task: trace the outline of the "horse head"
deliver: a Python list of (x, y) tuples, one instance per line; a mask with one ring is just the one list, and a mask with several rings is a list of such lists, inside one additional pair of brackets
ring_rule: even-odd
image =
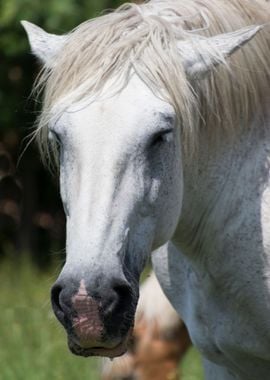
[[(190, 83), (203, 78), (208, 72), (255, 35), (260, 27), (250, 27), (236, 32), (209, 38), (196, 36), (186, 40), (173, 41), (175, 49), (173, 55), (178, 64), (173, 65), (161, 56), (168, 45), (162, 36), (160, 48), (149, 40), (150, 54), (139, 56), (140, 48), (129, 62), (124, 79), (121, 75), (121, 68), (126, 66), (122, 56), (133, 49), (131, 37), (126, 46), (120, 44), (129, 34), (119, 30), (122, 19), (115, 23), (115, 33), (119, 33), (117, 55), (110, 54), (96, 43), (94, 51), (85, 58), (83, 54), (99, 37), (100, 32), (86, 40), (91, 33), (85, 34), (80, 46), (76, 45), (79, 29), (72, 34), (63, 36), (50, 35), (30, 23), (24, 23), (34, 53), (44, 64), (47, 77), (52, 74), (50, 88), (45, 89), (45, 98), (51, 98), (50, 106), (43, 113), (48, 121), (41, 128), (51, 142), (59, 146), (60, 189), (67, 220), (66, 263), (52, 290), (51, 296), (54, 312), (67, 331), (70, 349), (76, 354), (85, 356), (96, 355), (115, 357), (125, 352), (132, 327), (138, 297), (139, 277), (151, 252), (172, 238), (180, 217), (183, 193), (182, 136), (184, 118), (179, 109), (186, 113), (186, 119), (191, 119), (192, 108), (182, 102), (178, 108), (174, 106), (173, 91), (181, 97), (182, 85), (172, 80), (170, 84), (171, 91), (167, 91), (165, 69), (173, 78), (179, 67), (179, 74), (184, 75), (187, 83), (185, 91), (191, 96)], [(151, 71), (151, 55), (159, 49), (157, 56), (152, 58), (157, 61), (156, 75), (147, 80), (147, 73)], [(75, 82), (80, 68), (84, 73), (78, 82), (78, 88), (69, 88)], [(93, 56), (103, 50), (104, 61), (95, 62)], [(91, 80), (87, 78), (85, 62), (92, 62), (93, 66), (86, 68), (91, 75)], [(95, 81), (100, 82), (102, 77), (105, 84), (96, 91)], [(140, 71), (138, 65), (139, 60), (144, 60), (144, 69)], [(143, 35), (143, 24), (136, 29)], [(113, 42), (116, 38), (110, 31), (110, 38)], [(144, 46), (144, 35), (139, 45)], [(123, 17), (121, 12), (114, 17)], [(173, 51), (169, 46), (168, 55)], [(108, 78), (104, 79), (108, 69)], [(65, 77), (64, 85), (61, 77)]]

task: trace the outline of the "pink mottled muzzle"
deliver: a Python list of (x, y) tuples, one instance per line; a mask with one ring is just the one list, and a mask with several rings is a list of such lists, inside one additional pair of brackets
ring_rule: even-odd
[(84, 280), (81, 280), (80, 286), (78, 292), (72, 297), (72, 301), (73, 307), (77, 315), (73, 319), (73, 325), (74, 331), (79, 341), (81, 347), (90, 347), (97, 342), (101, 341), (104, 328), (104, 326), (99, 313), (99, 307), (98, 302), (88, 295), (85, 284)]
[(77, 354), (88, 356), (94, 355), (97, 356), (105, 356), (113, 358), (114, 357), (119, 356), (126, 352), (129, 338), (131, 334), (132, 327), (124, 340), (118, 343), (116, 342), (112, 342), (108, 345), (104, 346), (102, 339), (105, 328), (100, 316), (100, 312), (99, 312), (101, 305), (90, 296), (88, 295), (84, 280), (81, 280), (79, 290), (72, 298), (72, 302), (76, 315), (73, 319), (73, 329), (76, 341), (73, 342), (69, 341), (70, 348)]
[(81, 279), (77, 286), (76, 291), (75, 281), (60, 281), (55, 284), (52, 290), (52, 302), (53, 308), (57, 317), (67, 330), (69, 348), (74, 354), (84, 356), (106, 356), (111, 358), (122, 355), (126, 351), (133, 326), (134, 307), (129, 306), (137, 303), (131, 302), (132, 294), (126, 282), (116, 280), (111, 286), (105, 285), (102, 291), (99, 289), (103, 288), (97, 284), (91, 287), (93, 295), (88, 292), (86, 279)]

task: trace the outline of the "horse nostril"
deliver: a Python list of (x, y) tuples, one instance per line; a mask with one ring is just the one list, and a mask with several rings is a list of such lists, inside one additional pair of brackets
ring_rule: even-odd
[(132, 296), (132, 289), (130, 285), (125, 281), (121, 280), (117, 280), (113, 282), (112, 287), (114, 294), (115, 294), (116, 302), (114, 303), (115, 309), (114, 311), (119, 312), (121, 312), (124, 306), (128, 300), (130, 300)]
[(118, 296), (120, 300), (125, 300), (131, 297), (132, 291), (132, 289), (130, 285), (124, 281), (117, 281), (112, 287), (114, 291), (115, 291)]
[(53, 309), (55, 313), (55, 314), (60, 321), (61, 322), (63, 323), (64, 316), (64, 312), (61, 306), (60, 301), (60, 294), (62, 290), (62, 286), (58, 284), (57, 284), (53, 286), (51, 290), (51, 301)]

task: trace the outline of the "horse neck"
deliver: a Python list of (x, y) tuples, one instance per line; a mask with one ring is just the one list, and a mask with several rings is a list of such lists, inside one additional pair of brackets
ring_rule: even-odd
[(267, 209), (263, 206), (266, 202), (269, 177), (270, 155), (270, 112), (265, 112), (262, 118), (255, 117), (248, 128), (243, 128), (234, 139), (225, 138), (210, 149), (207, 148), (206, 136), (202, 136), (199, 142), (200, 149), (193, 162), (186, 162), (184, 170), (184, 194), (182, 214), (174, 239), (177, 245), (186, 253), (192, 255), (209, 255), (209, 252), (223, 252), (228, 250), (231, 242), (237, 239), (239, 244), (230, 249), (241, 249), (240, 240), (247, 241), (249, 236), (253, 236), (253, 241), (249, 248), (263, 251), (263, 234), (262, 221), (263, 213), (268, 214)]

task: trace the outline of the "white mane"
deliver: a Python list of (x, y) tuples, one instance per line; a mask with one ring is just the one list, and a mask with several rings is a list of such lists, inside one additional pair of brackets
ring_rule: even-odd
[[(177, 40), (190, 39), (200, 50), (197, 35), (208, 36), (232, 31), (251, 24), (262, 24), (270, 20), (270, 5), (264, 0), (231, 0), (225, 2), (221, 0), (152, 0), (141, 5), (125, 4), (112, 13), (85, 22), (69, 33), (66, 44), (56, 58), (52, 69), (45, 67), (38, 80), (37, 89), (44, 88), (44, 104), (37, 131), (40, 145), (46, 162), (51, 155), (47, 138), (48, 134), (47, 126), (52, 106), (61, 98), (66, 98), (66, 107), (76, 101), (91, 95), (99, 96), (108, 79), (114, 79), (117, 91), (125, 85), (134, 71), (142, 78), (155, 93), (173, 105), (179, 118), (179, 123), (182, 127), (183, 143), (186, 151), (193, 152), (198, 136), (198, 126), (203, 126), (211, 138), (218, 138), (227, 131), (229, 136), (239, 130), (240, 120), (247, 122), (254, 110), (259, 108), (263, 98), (270, 87), (269, 63), (270, 37), (269, 28), (261, 33), (243, 48), (229, 59), (229, 64), (214, 70), (208, 78), (191, 84), (185, 74), (181, 58), (181, 53), (177, 48)], [(57, 156), (56, 147), (52, 145), (52, 152)]]

